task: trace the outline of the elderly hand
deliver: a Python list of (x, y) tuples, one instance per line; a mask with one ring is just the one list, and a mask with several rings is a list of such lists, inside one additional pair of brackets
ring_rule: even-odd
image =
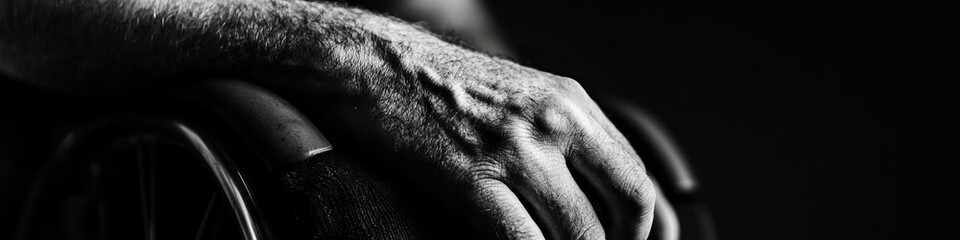
[(333, 4), (302, 1), (260, 0), (207, 1), (199, 0), (154, 1), (146, 0), (52, 0), (48, 1), (0, 0), (0, 72), (37, 86), (80, 92), (126, 92), (149, 88), (181, 74), (225, 75), (257, 80), (263, 84), (290, 94), (285, 97), (312, 104), (304, 111), (325, 113), (313, 115), (314, 119), (348, 134), (340, 139), (401, 157), (390, 163), (397, 172), (419, 181), (421, 188), (433, 190), (478, 219), (477, 224), (504, 239), (540, 239), (546, 237), (561, 239), (645, 239), (651, 227), (656, 192), (637, 154), (576, 82), (452, 45), (415, 26), (391, 18)]
[(542, 72), (451, 45), (399, 23), (384, 19), (365, 26), (377, 26), (359, 33), (372, 35), (358, 45), (336, 47), (331, 50), (342, 70), (333, 75), (327, 70), (316, 70), (317, 76), (283, 83), (288, 88), (299, 88), (295, 97), (325, 103), (310, 107), (325, 113), (314, 116), (336, 131), (347, 132), (346, 141), (403, 156), (392, 163), (400, 173), (419, 180), (423, 188), (435, 189), (456, 202), (473, 207), (468, 213), (483, 220), (477, 223), (494, 231), (501, 237), (511, 239), (539, 239), (545, 236), (555, 239), (644, 239), (648, 235), (652, 221), (656, 193), (637, 154), (575, 80)]

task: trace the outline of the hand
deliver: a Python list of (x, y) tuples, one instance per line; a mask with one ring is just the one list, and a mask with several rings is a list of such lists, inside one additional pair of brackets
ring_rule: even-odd
[(325, 103), (313, 107), (324, 109), (316, 117), (332, 130), (346, 133), (340, 140), (400, 156), (393, 164), (400, 173), (418, 179), (424, 189), (437, 189), (457, 204), (474, 207), (468, 213), (483, 227), (506, 239), (538, 239), (548, 237), (557, 239), (645, 239), (651, 227), (656, 193), (638, 156), (575, 80), (549, 74), (440, 42), (422, 40), (418, 41), (399, 41), (397, 46), (342, 48), (335, 52), (336, 59), (356, 59), (356, 62), (340, 62), (341, 66), (352, 66), (351, 72), (339, 72), (334, 79), (323, 71), (316, 80), (288, 85), (305, 91), (298, 97)]
[(586, 239), (619, 238), (646, 238), (650, 228), (656, 193), (636, 153), (575, 81), (460, 48), (404, 22), (339, 5), (304, 1), (254, 0), (219, 2), (196, 0), (162, 1), (90, 1), (68, 0), (46, 1), (0, 1), (0, 26), (0, 72), (36, 86), (80, 92), (125, 92), (147, 90), (177, 76), (194, 73), (260, 79), (262, 84), (278, 89), (296, 102), (313, 102), (311, 107), (303, 108), (324, 126), (335, 126), (322, 131), (347, 133), (338, 138), (347, 145), (366, 146), (400, 157), (392, 163), (399, 172), (420, 181), (423, 188), (435, 189), (454, 204), (472, 207), (479, 225), (507, 239), (565, 238)]

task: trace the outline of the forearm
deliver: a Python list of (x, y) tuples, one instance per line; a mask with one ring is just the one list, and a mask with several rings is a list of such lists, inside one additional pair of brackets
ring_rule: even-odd
[(191, 73), (245, 75), (246, 71), (285, 70), (289, 72), (356, 72), (356, 68), (366, 64), (358, 61), (381, 62), (392, 54), (386, 50), (400, 51), (394, 47), (415, 42), (441, 44), (435, 37), (399, 21), (360, 10), (324, 3), (275, 0), (243, 0), (221, 1), (188, 0), (170, 1), (128, 0), (87, 1), (77, 0), (39, 1), (27, 0), (2, 0), (0, 7), (0, 70), (14, 78), (37, 85), (75, 91), (124, 91), (151, 86), (172, 76)]

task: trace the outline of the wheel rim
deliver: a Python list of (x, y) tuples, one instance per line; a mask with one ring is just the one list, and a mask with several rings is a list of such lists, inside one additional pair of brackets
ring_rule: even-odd
[[(73, 132), (58, 150), (56, 159), (47, 166), (32, 191), (30, 204), (25, 208), (18, 239), (248, 239), (262, 239), (260, 227), (251, 211), (253, 203), (239, 172), (214, 149), (209, 142), (185, 125), (174, 121), (165, 121), (122, 118), (98, 122), (83, 130)], [(138, 134), (123, 129), (141, 129)], [(153, 133), (142, 129), (160, 130)]]

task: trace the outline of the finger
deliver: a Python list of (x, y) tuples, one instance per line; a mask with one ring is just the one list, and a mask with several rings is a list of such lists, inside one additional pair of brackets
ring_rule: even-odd
[(496, 239), (544, 239), (543, 234), (516, 194), (506, 185), (501, 181), (490, 179), (480, 181), (474, 202), (479, 208), (479, 214), (483, 225), (494, 231)]
[[(640, 131), (640, 135), (634, 132), (634, 137), (646, 137), (650, 143), (654, 145), (652, 150), (660, 152), (653, 160), (662, 162), (659, 164), (668, 166), (667, 171), (654, 173), (650, 177), (665, 180), (668, 187), (675, 192), (688, 192), (695, 188), (695, 182), (684, 161), (665, 133), (653, 118), (639, 108), (622, 101), (613, 99), (604, 99), (605, 106), (612, 109), (614, 114), (625, 115), (620, 117), (629, 119), (628, 123), (635, 125), (632, 131)], [(667, 240), (679, 240), (680, 227), (678, 217), (661, 186), (660, 181), (653, 179), (658, 198), (654, 211), (655, 219), (651, 231), (650, 239)], [(623, 144), (629, 144), (626, 137), (615, 128), (611, 118), (607, 118), (596, 103), (591, 101), (588, 111), (609, 134)], [(652, 159), (644, 159), (648, 163)]]
[(651, 176), (655, 178), (659, 184), (660, 189), (667, 195), (681, 194), (686, 195), (691, 194), (696, 191), (697, 183), (692, 171), (679, 148), (665, 128), (655, 117), (641, 108), (625, 100), (608, 97), (600, 101), (609, 120), (614, 122), (635, 148), (640, 153), (645, 165)]
[[(627, 139), (606, 116), (597, 103), (585, 90), (582, 86), (574, 81), (570, 80), (568, 81), (562, 81), (564, 88), (566, 88), (574, 99), (578, 106), (602, 129), (622, 146), (632, 146)], [(633, 148), (627, 148), (626, 151), (634, 155), (638, 156)], [(635, 159), (639, 161), (639, 156)], [(644, 167), (642, 163), (640, 163), (642, 168)]]
[(584, 135), (575, 149), (571, 149), (570, 158), (571, 165), (578, 173), (582, 174), (590, 186), (594, 188), (602, 200), (607, 218), (605, 222), (609, 237), (613, 239), (645, 239), (649, 234), (652, 224), (656, 195), (653, 184), (648, 177), (637, 156), (628, 150), (630, 146), (625, 146), (610, 136), (599, 126), (585, 126)]
[(676, 213), (672, 205), (665, 197), (657, 181), (654, 180), (654, 184), (657, 192), (657, 199), (654, 212), (655, 217), (651, 231), (650, 239), (655, 240), (679, 240), (680, 228), (679, 221)]
[(540, 159), (528, 161), (523, 161), (529, 166), (520, 168), (521, 173), (517, 174), (520, 178), (516, 179), (518, 192), (532, 207), (537, 218), (541, 224), (542, 229), (550, 239), (605, 239), (604, 230), (587, 196), (583, 193), (567, 167), (563, 155), (558, 152), (554, 154), (544, 154), (546, 159)]

